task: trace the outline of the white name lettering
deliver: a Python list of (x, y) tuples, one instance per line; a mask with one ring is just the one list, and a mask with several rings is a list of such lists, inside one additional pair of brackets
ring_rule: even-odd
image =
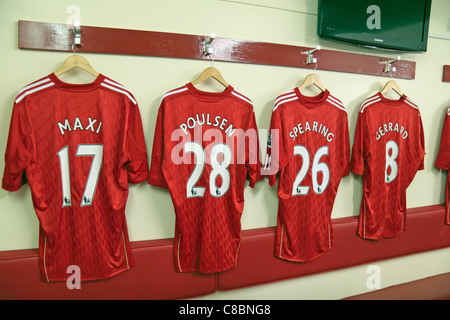
[(191, 116), (187, 118), (185, 122), (183, 122), (179, 127), (187, 136), (188, 132), (188, 129), (194, 129), (198, 124), (199, 126), (206, 125), (216, 127), (223, 131), (231, 138), (237, 129), (232, 123), (228, 123), (229, 120), (219, 115), (212, 116), (208, 113), (202, 113), (200, 114), (195, 114), (195, 116)]
[(312, 122), (307, 121), (304, 123), (298, 123), (291, 131), (289, 135), (294, 140), (300, 135), (305, 133), (309, 131), (317, 133), (325, 137), (328, 142), (332, 142), (334, 137), (335, 136), (333, 132), (331, 132), (329, 128), (325, 125), (316, 121), (312, 121)]
[(396, 123), (389, 122), (379, 127), (375, 134), (376, 134), (376, 140), (380, 140), (382, 136), (383, 136), (389, 132), (396, 132), (401, 135), (404, 140), (408, 137), (408, 132), (404, 126), (400, 125)]
[(76, 117), (73, 121), (71, 126), (71, 122), (67, 119), (66, 119), (62, 122), (58, 122), (57, 124), (60, 131), (61, 135), (63, 135), (67, 132), (70, 132), (78, 130), (84, 130), (88, 131), (89, 130), (97, 134), (101, 131), (102, 122), (92, 118), (88, 117), (87, 120), (82, 122), (79, 117)]

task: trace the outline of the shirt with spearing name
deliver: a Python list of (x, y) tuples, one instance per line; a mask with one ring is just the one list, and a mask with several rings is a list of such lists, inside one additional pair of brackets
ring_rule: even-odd
[(327, 90), (314, 97), (305, 96), (296, 88), (276, 98), (272, 114), (264, 171), (269, 177), (269, 185), (274, 186), (279, 173), (278, 190), (278, 211), (275, 256), (285, 260), (301, 262), (313, 260), (331, 249), (333, 242), (333, 228), (331, 216), (335, 198), (342, 177), (348, 174), (350, 151), (347, 113), (343, 103)]

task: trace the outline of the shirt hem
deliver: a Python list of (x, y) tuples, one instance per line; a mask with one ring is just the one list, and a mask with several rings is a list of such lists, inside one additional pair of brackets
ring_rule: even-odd
[(147, 182), (148, 182), (148, 184), (159, 187), (166, 189), (168, 189), (168, 187), (164, 180), (157, 179), (150, 177)]
[(355, 174), (359, 175), (363, 175), (364, 171), (364, 169), (354, 168), (349, 169)]
[[(83, 277), (82, 275), (81, 282), (91, 281), (104, 280), (105, 280), (109, 279), (122, 273), (130, 270), (135, 266), (133, 265), (129, 265), (115, 271), (110, 274), (105, 276), (95, 277)], [(48, 281), (43, 281), (48, 283), (53, 282), (58, 282), (67, 281), (70, 276), (68, 273), (67, 277), (48, 277)]]
[(448, 164), (449, 163), (447, 163), (436, 161), (435, 163), (435, 167), (443, 170), (448, 170), (450, 167)]
[(401, 231), (392, 235), (388, 235), (376, 236), (367, 235), (363, 236), (359, 233), (358, 234), (362, 239), (371, 240), (379, 240), (391, 238), (395, 237), (403, 233), (405, 231)]
[(293, 258), (288, 257), (284, 257), (280, 255), (276, 257), (282, 260), (284, 260), (292, 262), (300, 262), (298, 263), (304, 262), (308, 262), (314, 260), (318, 258), (326, 253), (332, 249), (328, 249), (320, 253), (309, 258), (297, 258), (293, 257)]
[(21, 185), (17, 186), (10, 185), (3, 183), (2, 182), (2, 187), (4, 190), (12, 192), (17, 191), (21, 188)]
[(200, 270), (197, 268), (193, 268), (185, 269), (187, 268), (182, 268), (182, 272), (177, 270), (178, 273), (194, 273), (205, 274), (212, 274), (216, 273), (223, 272), (230, 270), (236, 267), (237, 266), (233, 264), (233, 265), (217, 269), (207, 270)]

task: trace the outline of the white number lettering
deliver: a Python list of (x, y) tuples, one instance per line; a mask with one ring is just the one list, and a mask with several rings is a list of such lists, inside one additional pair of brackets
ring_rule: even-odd
[(205, 192), (206, 187), (195, 187), (195, 183), (196, 184), (200, 178), (204, 168), (205, 162), (205, 158), (202, 146), (200, 144), (193, 142), (187, 142), (185, 145), (184, 152), (190, 152), (194, 153), (195, 157), (195, 167), (192, 173), (187, 182), (186, 190), (187, 194), (186, 193), (187, 198), (199, 197), (203, 197)]
[(309, 191), (310, 187), (308, 186), (300, 186), (300, 185), (304, 179), (308, 171), (310, 162), (310, 156), (307, 149), (304, 146), (300, 145), (296, 145), (298, 146), (294, 146), (294, 157), (295, 155), (299, 155), (301, 156), (303, 161), (302, 164), (301, 168), (297, 175), (293, 185), (292, 192), (292, 196), (303, 195), (307, 195)]
[(84, 145), (79, 145), (76, 155), (79, 156), (93, 156), (91, 164), (90, 170), (84, 191), (81, 203), (81, 206), (88, 206), (92, 205), (97, 185), (100, 172), (102, 166), (103, 152), (103, 145), (86, 144)]
[[(231, 163), (232, 159), (232, 153), (230, 148), (226, 144), (220, 143), (214, 146), (211, 150), (211, 166), (213, 170), (210, 172), (209, 183), (210, 194), (215, 197), (221, 197), (228, 191), (230, 184), (230, 174), (227, 169)], [(186, 194), (187, 198), (199, 197), (203, 197), (205, 192), (206, 187), (196, 187), (195, 185), (199, 180), (204, 169), (205, 163), (205, 155), (202, 146), (194, 142), (187, 142), (185, 145), (184, 152), (193, 152), (196, 158), (195, 167), (187, 182), (186, 189)], [(221, 186), (217, 187), (217, 179), (219, 175), (222, 180)], [(222, 162), (219, 162), (219, 155), (222, 154), (223, 158)]]
[[(225, 144), (216, 144), (211, 150), (211, 162), (212, 170), (209, 181), (210, 187), (210, 194), (216, 197), (220, 197), (228, 191), (230, 184), (230, 174), (227, 169), (231, 163), (232, 159), (232, 153), (230, 148)], [(218, 176), (220, 176), (222, 180), (222, 183), (220, 187), (217, 187), (216, 182)], [(219, 154), (223, 154), (223, 161), (220, 163), (218, 160)]]
[[(316, 194), (321, 194), (327, 187), (330, 180), (330, 171), (328, 167), (324, 162), (320, 163), (320, 158), (325, 155), (328, 155), (329, 147), (324, 145), (323, 147), (319, 148), (314, 157), (312, 168), (312, 175), (313, 189)], [(323, 177), (322, 182), (319, 186), (318, 179), (318, 172), (322, 172)]]
[[(390, 140), (386, 144), (386, 158), (385, 181), (386, 183), (390, 183), (396, 179), (398, 174), (398, 165), (396, 161), (395, 161), (397, 158), (399, 154), (399, 150), (398, 146), (395, 141)], [(390, 173), (388, 174), (389, 169), (390, 167)]]
[(70, 176), (69, 159), (68, 150), (69, 146), (66, 146), (60, 150), (57, 154), (59, 156), (61, 173), (62, 185), (62, 189), (63, 203), (62, 207), (70, 207), (71, 205), (71, 195)]
[[(87, 179), (80, 206), (90, 206), (92, 205), (99, 177), (102, 165), (103, 153), (103, 145), (85, 144), (79, 144), (77, 151), (76, 156), (93, 156), (89, 174)], [(70, 174), (69, 159), (69, 146), (66, 146), (56, 153), (59, 156), (61, 173), (62, 185), (62, 207), (68, 207), (72, 206)]]
[[(312, 165), (312, 177), (313, 189), (316, 194), (320, 194), (324, 192), (328, 185), (330, 180), (330, 171), (328, 166), (323, 162), (319, 162), (323, 155), (328, 155), (329, 150), (328, 146), (323, 146), (319, 148), (314, 157)], [(303, 157), (303, 162), (299, 172), (297, 175), (292, 188), (292, 196), (307, 195), (311, 186), (300, 186), (300, 185), (306, 176), (308, 172), (310, 164), (310, 156), (308, 151), (305, 146), (300, 145), (294, 146), (294, 155), (299, 155)], [(322, 171), (322, 182), (323, 183), (319, 184), (318, 179), (318, 173)]]

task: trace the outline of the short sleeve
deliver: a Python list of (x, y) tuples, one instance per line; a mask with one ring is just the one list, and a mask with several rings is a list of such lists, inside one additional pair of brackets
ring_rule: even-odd
[(424, 170), (424, 166), (425, 150), (425, 142), (423, 126), (422, 119), (419, 113), (419, 117), (420, 135), (420, 146), (419, 146), (421, 154), (420, 153), (421, 159), (421, 161), (418, 170)]
[(131, 183), (139, 183), (147, 180), (148, 176), (148, 165), (145, 141), (141, 118), (138, 105), (131, 105), (128, 120), (126, 143), (127, 165), (126, 163), (128, 174), (128, 181)]
[(344, 129), (344, 156), (342, 160), (343, 162), (342, 166), (343, 170), (343, 172), (342, 176), (346, 176), (349, 174), (350, 168), (349, 169), (350, 163), (350, 144), (349, 137), (348, 122), (347, 115), (344, 119), (344, 125), (343, 123)]
[(354, 173), (360, 175), (364, 174), (364, 134), (363, 129), (364, 123), (364, 118), (363, 113), (359, 112), (357, 122), (355, 133), (351, 159), (350, 164), (350, 170)]
[(444, 125), (441, 136), (440, 145), (440, 146), (437, 157), (435, 163), (436, 167), (444, 170), (448, 170), (450, 167), (450, 111), (450, 106), (447, 111), (447, 114), (445, 118)]
[(160, 107), (158, 112), (155, 130), (153, 141), (153, 146), (151, 159), (150, 172), (149, 176), (148, 183), (152, 185), (164, 188), (168, 188), (162, 169), (164, 153), (164, 125), (163, 127), (164, 119), (164, 100)]
[(273, 187), (276, 183), (276, 174), (284, 167), (285, 157), (283, 145), (281, 142), (282, 140), (281, 134), (282, 130), (280, 116), (278, 111), (274, 111), (272, 114), (269, 134), (267, 142), (267, 150), (265, 160), (264, 169), (265, 175), (269, 176), (269, 185)]
[(26, 110), (26, 98), (19, 103), (14, 104), (10, 125), (8, 139), (5, 154), (5, 165), (2, 183), (2, 188), (8, 191), (17, 191), (21, 186), (27, 182), (26, 175), (26, 171), (33, 162), (35, 149), (33, 135), (31, 125)]
[(254, 187), (256, 182), (261, 179), (261, 172), (260, 151), (258, 134), (255, 116), (254, 111), (252, 114), (250, 124), (248, 129), (249, 131), (248, 139), (250, 140), (246, 143), (247, 147), (246, 165), (249, 178), (250, 182), (249, 186), (252, 188)]

